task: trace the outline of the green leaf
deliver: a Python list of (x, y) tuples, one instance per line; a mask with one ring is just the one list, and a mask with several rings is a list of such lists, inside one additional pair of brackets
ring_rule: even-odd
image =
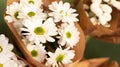
[(108, 57), (111, 59), (109, 60), (114, 60), (118, 61), (119, 64), (120, 62), (120, 52), (119, 54), (120, 48), (120, 44), (114, 44), (101, 41), (94, 38), (91, 38), (87, 41), (86, 46), (86, 47), (84, 55), (85, 58), (93, 58), (104, 57)]

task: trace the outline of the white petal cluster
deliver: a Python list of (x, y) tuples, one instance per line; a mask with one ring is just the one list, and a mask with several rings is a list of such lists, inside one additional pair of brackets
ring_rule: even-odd
[(72, 59), (74, 58), (75, 54), (74, 55), (74, 50), (69, 50), (69, 48), (64, 49), (64, 50), (61, 48), (57, 48), (55, 52), (56, 53), (48, 52), (48, 55), (51, 57), (47, 58), (48, 63), (47, 61), (47, 65), (49, 66), (56, 67), (58, 67), (62, 64), (61, 63), (66, 65), (67, 64), (72, 63)]
[[(43, 10), (38, 6), (37, 6), (30, 4), (31, 5), (26, 5), (23, 7), (21, 7), (18, 18), (23, 19), (27, 19), (38, 18), (38, 17), (42, 19), (46, 19), (47, 16), (44, 12), (43, 14)], [(22, 4), (22, 6), (23, 6), (23, 5)]]
[(13, 24), (19, 33), (19, 30), (20, 32), (19, 28), (22, 27), (21, 21), (23, 20), (18, 18), (19, 14), (21, 8), (19, 3), (15, 2), (14, 1), (11, 5), (7, 6), (6, 12), (7, 16), (5, 16), (5, 18), (9, 23), (14, 22), (16, 22)]
[[(98, 24), (102, 24), (104, 26), (108, 26), (109, 24), (107, 23), (111, 20), (111, 16), (112, 8), (107, 4), (102, 4), (102, 0), (92, 0), (92, 3), (90, 7), (91, 11), (98, 17), (98, 22)], [(95, 23), (96, 25), (96, 21), (95, 21), (97, 18), (93, 17), (92, 18), (92, 19), (91, 19), (94, 25)], [(95, 19), (93, 19), (93, 18), (94, 18)]]
[[(5, 16), (8, 21), (9, 22), (13, 22), (13, 24), (20, 36), (21, 36), (22, 40), (33, 58), (39, 62), (47, 64), (54, 67), (55, 66), (59, 66), (59, 65), (62, 61), (62, 64), (67, 64), (71, 63), (73, 58), (74, 58), (74, 50), (70, 49), (72, 48), (78, 43), (80, 39), (79, 34), (80, 36), (80, 33), (74, 24), (74, 22), (76, 22), (78, 21), (77, 17), (78, 15), (76, 12), (76, 10), (71, 8), (69, 3), (63, 3), (62, 1), (58, 2), (55, 2), (57, 1), (51, 3), (48, 8), (49, 10), (44, 9), (42, 0), (20, 0), (19, 2), (15, 2), (8, 6), (7, 5), (6, 15), (7, 16)], [(14, 62), (15, 61), (11, 61), (5, 65), (8, 66), (9, 64), (10, 63), (14, 65), (13, 67), (16, 66), (17, 63), (13, 64)], [(62, 47), (65, 47), (63, 50)], [(60, 59), (63, 58), (62, 60)], [(53, 53), (54, 52), (56, 53)]]
[(43, 44), (34, 45), (30, 44), (26, 46), (28, 47), (27, 48), (30, 53), (34, 59), (35, 59), (40, 62), (44, 62), (44, 60), (48, 57), (46, 56), (47, 52), (45, 50), (45, 46), (41, 45)]
[[(90, 9), (91, 12), (87, 13), (86, 13), (90, 18), (91, 22), (92, 20), (93, 25), (100, 25), (100, 24), (106, 27), (110, 27), (110, 24), (108, 23), (112, 18), (111, 14), (112, 12), (112, 6), (118, 9), (120, 9), (119, 5), (120, 7), (120, 1), (112, 0), (91, 0), (92, 4), (91, 3), (90, 8), (87, 7), (89, 6), (85, 6), (84, 5), (85, 9)], [(90, 13), (96, 14), (94, 16), (92, 16), (94, 15), (90, 16)]]
[(43, 21), (38, 19), (33, 19), (32, 21), (30, 20), (26, 20), (24, 26), (27, 28), (21, 28), (22, 31), (25, 31), (29, 33), (23, 33), (23, 35), (27, 35), (26, 36), (29, 41), (32, 41), (36, 43), (36, 44), (45, 43), (46, 43), (46, 41), (54, 42), (55, 40), (50, 36), (54, 36), (57, 35), (57, 27), (56, 27), (54, 22), (52, 18), (48, 18), (43, 24)]
[(6, 36), (2, 34), (0, 36), (0, 65), (3, 67), (24, 67), (27, 65), (22, 61), (17, 59), (17, 58), (13, 52), (12, 53), (13, 47), (13, 45), (9, 43), (8, 42), (8, 38), (4, 37)]
[(62, 24), (58, 31), (58, 32), (60, 36), (60, 41), (59, 39), (58, 43), (63, 46), (66, 45), (68, 47), (74, 48), (72, 47), (74, 46), (78, 43), (80, 38), (79, 37), (80, 34), (76, 27), (73, 25), (68, 25), (67, 23), (63, 23), (65, 24)]
[(77, 21), (79, 20), (77, 18), (75, 18), (79, 15), (75, 13), (77, 11), (74, 9), (70, 8), (70, 4), (68, 3), (64, 3), (64, 5), (62, 1), (58, 2), (60, 3), (54, 2), (53, 1), (51, 5), (49, 5), (49, 8), (52, 12), (49, 13), (49, 16), (52, 16), (54, 18), (55, 22), (60, 22), (58, 21), (66, 22), (70, 24), (72, 24)]
[(18, 16), (20, 9), (20, 4), (16, 2), (13, 2), (11, 5), (7, 6), (6, 12), (7, 16), (5, 16), (5, 19), (9, 21), (7, 22), (18, 22), (19, 21), (20, 23), (20, 18), (19, 20)]
[(12, 53), (13, 47), (13, 45), (8, 43), (8, 39), (4, 36), (6, 35), (1, 34), (0, 37), (0, 62), (3, 62), (4, 64), (4, 62), (9, 60), (10, 58), (14, 56), (13, 51)]

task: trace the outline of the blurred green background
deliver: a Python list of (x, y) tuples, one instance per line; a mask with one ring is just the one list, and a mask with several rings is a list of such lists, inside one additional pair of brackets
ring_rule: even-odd
[[(119, 62), (120, 64), (120, 51), (119, 53), (120, 49), (120, 45), (108, 43), (97, 40), (93, 38), (90, 38), (86, 40), (86, 47), (84, 55), (85, 58), (92, 58), (105, 57), (109, 57), (110, 59), (110, 60), (114, 61), (115, 60)], [(6, 5), (6, 1), (8, 0), (0, 0), (0, 33), (5, 34), (8, 38), (9, 36), (9, 39), (13, 38), (9, 35), (11, 35), (9, 30), (6, 24), (5, 23), (3, 16), (5, 11)], [(63, 1), (71, 2), (74, 0), (65, 0)]]

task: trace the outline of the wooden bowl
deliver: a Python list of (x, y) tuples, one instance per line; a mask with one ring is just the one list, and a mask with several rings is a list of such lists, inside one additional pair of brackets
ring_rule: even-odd
[[(30, 53), (27, 49), (25, 45), (22, 41), (21, 38), (15, 29), (12, 23), (8, 23), (6, 20), (6, 24), (7, 24), (9, 28), (12, 33), (13, 38), (16, 43), (17, 43), (16, 46), (18, 46), (21, 51), (25, 57), (27, 61), (33, 65), (33, 66), (40, 67), (47, 67), (43, 64), (38, 62), (39, 61), (34, 60), (30, 54)], [(75, 56), (73, 60), (73, 62), (79, 60), (81, 60), (82, 59), (85, 47), (85, 37), (83, 32), (81, 28), (77, 22), (75, 22), (75, 25), (78, 29), (80, 33), (80, 39), (76, 46), (74, 46), (73, 50), (75, 50)], [(47, 9), (49, 4), (54, 1), (60, 1), (58, 0), (43, 0), (44, 5), (45, 9)], [(8, 0), (7, 5), (9, 5), (14, 1), (20, 1), (18, 0)]]

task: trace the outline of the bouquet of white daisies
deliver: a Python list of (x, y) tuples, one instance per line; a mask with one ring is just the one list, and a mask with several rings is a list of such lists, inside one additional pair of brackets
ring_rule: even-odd
[[(73, 62), (73, 60), (75, 61), (81, 59), (82, 56), (78, 57), (80, 54), (80, 52), (83, 53), (84, 49), (84, 43), (81, 43), (81, 46), (80, 45), (80, 36), (82, 35), (84, 39), (84, 37), (81, 33), (81, 30), (78, 24), (77, 23), (78, 19), (77, 18), (78, 14), (77, 14), (75, 9), (71, 8), (69, 3), (64, 3), (61, 1), (57, 2), (59, 1), (52, 2), (47, 8), (49, 10), (45, 10), (44, 5), (45, 0), (43, 3), (41, 0), (21, 0), (17, 2), (12, 2), (11, 4), (7, 6), (6, 11), (5, 19), (7, 20), (7, 23), (11, 30), (11, 23), (14, 27), (12, 30), (13, 35), (16, 37), (16, 42), (18, 37), (20, 39), (22, 40), (19, 40), (23, 42), (22, 45), (20, 41), (19, 46), (23, 45), (22, 46), (22, 48), (20, 47), (21, 50), (24, 54), (28, 60), (30, 59), (29, 56), (33, 58), (37, 61), (35, 64), (34, 61), (30, 61), (28, 61), (34, 65), (38, 66), (39, 66), (40, 63), (43, 63), (45, 66), (56, 67), (67, 65)], [(24, 48), (27, 49), (28, 53), (25, 50), (24, 52)], [(14, 29), (17, 31), (17, 34), (14, 31)], [(37, 65), (37, 62), (40, 62), (38, 65)], [(82, 47), (82, 50), (79, 48)], [(18, 33), (20, 35), (17, 35)], [(84, 40), (83, 40), (82, 42), (84, 42)], [(15, 33), (15, 35), (13, 34)], [(80, 49), (81, 51), (79, 51)]]
[(0, 67), (24, 67), (28, 65), (22, 60), (20, 60), (20, 57), (19, 59), (13, 51), (12, 51), (14, 48), (13, 44), (11, 44), (9, 43), (9, 39), (7, 37), (6, 38), (4, 34), (0, 34)]
[(83, 1), (82, 1), (78, 4), (77, 9), (78, 13), (80, 14), (79, 19), (81, 20), (80, 23), (82, 27), (85, 31), (86, 34), (94, 36), (98, 36), (99, 37), (105, 35), (112, 35), (117, 31), (119, 23), (119, 17), (120, 19), (119, 13), (120, 9), (119, 5), (120, 7), (120, 1), (116, 0), (85, 0)]

